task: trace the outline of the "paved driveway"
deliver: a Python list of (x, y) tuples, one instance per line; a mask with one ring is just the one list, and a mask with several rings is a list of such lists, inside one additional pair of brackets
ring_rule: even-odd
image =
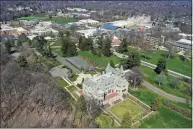
[(158, 88), (154, 86), (146, 81), (144, 81), (142, 85), (143, 85), (150, 89), (154, 92), (158, 94), (171, 100), (184, 103), (188, 103), (191, 104), (191, 101), (183, 98), (179, 97), (169, 94)]

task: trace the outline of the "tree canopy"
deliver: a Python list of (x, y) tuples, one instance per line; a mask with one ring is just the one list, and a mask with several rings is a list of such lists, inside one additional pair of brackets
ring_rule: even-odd
[(128, 58), (123, 60), (122, 60), (121, 64), (122, 64), (124, 69), (129, 69), (136, 66), (140, 66), (140, 56), (138, 52), (131, 51), (133, 52), (128, 52), (127, 54)]

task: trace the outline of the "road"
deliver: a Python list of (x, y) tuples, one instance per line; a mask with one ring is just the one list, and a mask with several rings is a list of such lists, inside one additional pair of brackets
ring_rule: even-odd
[[(191, 101), (183, 98), (179, 97), (169, 94), (162, 90), (158, 88), (150, 83), (146, 81), (144, 81), (142, 85), (143, 85), (154, 92), (162, 96), (168, 98), (166, 99), (170, 99), (170, 100), (184, 103), (188, 103), (191, 104)], [(123, 72), (126, 73), (130, 71), (129, 69), (128, 69)]]
[[(171, 70), (168, 70), (168, 74), (169, 74), (176, 77), (186, 77), (184, 78), (193, 79), (191, 77), (178, 73)], [(155, 69), (156, 67), (157, 66), (151, 63), (146, 62), (141, 60), (141, 64), (150, 68)], [(114, 51), (113, 54), (120, 58), (125, 59), (123, 58), (127, 58), (127, 55), (121, 54)]]
[(144, 81), (142, 85), (146, 86), (148, 88), (158, 94), (162, 96), (168, 98), (166, 99), (170, 99), (170, 100), (184, 103), (188, 103), (191, 104), (191, 101), (183, 98), (179, 97), (169, 94), (158, 88), (154, 86), (146, 81)]

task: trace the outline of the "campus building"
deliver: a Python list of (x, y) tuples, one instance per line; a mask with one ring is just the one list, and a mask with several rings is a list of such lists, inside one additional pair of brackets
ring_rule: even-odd
[(84, 82), (83, 83), (83, 95), (93, 97), (98, 100), (99, 104), (104, 105), (108, 103), (112, 103), (118, 100), (123, 100), (123, 95), (127, 93), (129, 84), (127, 80), (125, 78), (125, 74), (123, 70), (123, 67), (119, 68), (112, 68), (108, 63), (108, 65), (105, 71), (100, 75), (95, 75), (89, 78), (85, 78)]
[(181, 39), (173, 43), (173, 46), (180, 50), (192, 50), (192, 45), (191, 40), (183, 39)]

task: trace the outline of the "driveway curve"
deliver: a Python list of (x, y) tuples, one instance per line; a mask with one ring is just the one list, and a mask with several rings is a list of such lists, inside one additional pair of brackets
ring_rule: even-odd
[(167, 98), (168, 99), (179, 102), (183, 103), (187, 103), (191, 104), (191, 101), (183, 98), (179, 97), (169, 94), (158, 88), (146, 81), (145, 82), (144, 80), (143, 85), (150, 89), (154, 92), (162, 96)]

